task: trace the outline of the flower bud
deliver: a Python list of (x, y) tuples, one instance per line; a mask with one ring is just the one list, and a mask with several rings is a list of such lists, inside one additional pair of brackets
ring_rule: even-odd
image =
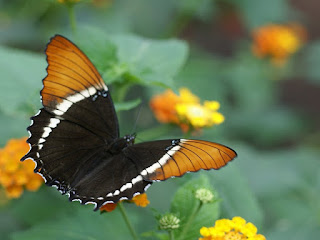
[(209, 189), (203, 188), (199, 188), (201, 189), (196, 190), (195, 195), (196, 198), (198, 199), (203, 203), (207, 203), (212, 202), (214, 198), (214, 194)]
[(171, 230), (176, 229), (180, 227), (180, 219), (178, 218), (174, 215), (170, 213), (161, 217), (159, 221), (159, 225), (160, 229), (162, 229)]

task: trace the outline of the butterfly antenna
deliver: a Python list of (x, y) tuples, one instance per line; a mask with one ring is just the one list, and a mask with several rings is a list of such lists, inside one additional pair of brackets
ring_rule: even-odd
[(142, 102), (139, 106), (139, 108), (137, 116), (135, 122), (131, 131), (131, 134), (132, 132), (135, 136), (135, 132), (137, 125), (137, 123), (141, 113), (141, 109), (143, 104)]

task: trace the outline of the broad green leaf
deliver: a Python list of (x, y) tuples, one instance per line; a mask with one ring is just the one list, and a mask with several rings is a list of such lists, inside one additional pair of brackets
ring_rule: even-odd
[[(48, 219), (52, 218), (57, 217), (62, 214), (70, 214), (80, 207), (80, 204), (72, 203), (68, 200), (67, 196), (62, 196), (55, 188), (51, 188), (44, 186), (36, 192), (31, 192), (25, 191), (21, 197), (15, 201), (11, 203), (10, 207), (13, 214), (15, 216), (21, 221), (25, 224), (30, 225), (35, 225)], [(30, 159), (26, 161), (31, 161)]]
[(16, 233), (12, 233), (11, 238), (13, 240), (43, 240), (41, 239), (52, 240), (60, 239), (69, 240), (85, 240), (115, 239), (129, 239), (130, 237), (128, 229), (122, 226), (123, 223), (117, 210), (107, 214), (100, 214), (87, 207), (81, 206), (82, 208), (72, 213), (56, 219), (52, 218), (47, 218), (47, 220), (32, 226), (30, 229)]
[(167, 40), (155, 40), (144, 38), (129, 34), (108, 34), (98, 29), (86, 27), (81, 29), (81, 33), (79, 36), (86, 36), (86, 39), (79, 38), (84, 50), (96, 65), (107, 84), (114, 82), (119, 82), (126, 81), (146, 85), (152, 84), (169, 87), (173, 85), (173, 78), (180, 70), (186, 60), (188, 53), (188, 47), (186, 43), (180, 40), (171, 39)]
[(38, 93), (42, 87), (42, 83), (41, 81), (46, 75), (45, 69), (46, 67), (45, 55), (38, 54), (16, 49), (13, 49), (5, 47), (0, 47), (0, 79), (1, 77), (0, 86), (0, 108), (5, 114), (14, 115), (18, 109), (22, 109), (26, 104), (35, 102), (30, 96), (33, 96)]
[(173, 77), (179, 72), (187, 57), (188, 49), (187, 45), (183, 42), (179, 40), (153, 40), (132, 35), (114, 35), (109, 37), (113, 43), (114, 42), (118, 49), (117, 53), (120, 63), (126, 65), (130, 74), (129, 80), (143, 84), (150, 84), (168, 86), (172, 86)]
[[(191, 180), (178, 189), (174, 196), (171, 206), (171, 212), (177, 215), (181, 220), (180, 224), (180, 228), (175, 231), (176, 238), (179, 239), (188, 220), (193, 214), (200, 204), (199, 200), (195, 198), (195, 192), (197, 189), (204, 188), (212, 190), (212, 188), (206, 175), (201, 175), (199, 178)], [(199, 233), (200, 228), (204, 226), (213, 226), (215, 220), (219, 217), (220, 211), (220, 205), (218, 201), (216, 201), (211, 203), (203, 204), (193, 221), (185, 233), (182, 240), (192, 240), (196, 239), (200, 236)], [(213, 191), (216, 199), (217, 197), (217, 192)]]
[[(87, 55), (90, 60), (98, 70), (104, 79), (104, 72), (109, 71), (117, 66), (116, 46), (109, 40), (108, 40), (107, 36), (104, 32), (92, 29), (90, 31), (90, 35), (88, 38), (88, 32), (84, 30), (80, 32), (77, 36), (77, 42), (81, 50)], [(105, 82), (108, 84), (110, 82)], [(111, 76), (106, 76), (109, 77)]]

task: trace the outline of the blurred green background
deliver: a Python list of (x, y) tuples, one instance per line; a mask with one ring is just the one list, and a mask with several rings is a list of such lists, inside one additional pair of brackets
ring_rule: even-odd
[[(180, 138), (183, 134), (178, 128), (157, 123), (148, 105), (149, 100), (155, 93), (163, 91), (165, 86), (173, 88), (186, 87), (203, 100), (218, 100), (226, 120), (223, 124), (203, 131), (199, 138), (223, 143), (235, 149), (239, 155), (236, 160), (221, 170), (205, 172), (222, 199), (221, 217), (230, 218), (240, 216), (254, 223), (267, 239), (318, 239), (320, 234), (320, 70), (320, 18), (318, 13), (320, 2), (316, 0), (241, 0), (109, 0), (84, 1), (75, 5), (77, 32), (73, 34), (70, 27), (67, 8), (53, 0), (0, 0), (0, 147), (4, 146), (9, 139), (27, 136), (26, 128), (30, 123), (29, 117), (36, 113), (40, 106), (39, 92), (42, 87), (41, 80), (46, 76), (45, 45), (54, 34), (63, 34), (80, 46), (94, 63), (114, 93), (113, 97), (117, 103), (125, 100), (126, 104), (118, 106), (122, 134), (131, 133), (136, 118), (138, 139), (143, 141), (169, 137)], [(82, 206), (78, 203), (70, 203), (54, 189), (43, 187), (35, 193), (26, 192), (18, 199), (0, 205), (0, 239), (26, 239), (73, 239), (127, 239), (127, 231), (118, 211), (101, 215), (91, 210), (93, 206)], [(255, 57), (251, 50), (253, 29), (270, 23), (287, 24), (293, 22), (299, 23), (307, 30), (308, 38), (304, 45), (282, 66), (274, 66), (269, 60)], [(161, 212), (167, 212), (174, 193), (186, 180), (205, 173), (201, 172), (155, 184), (147, 191), (151, 204), (147, 210), (128, 205), (128, 211), (139, 233), (155, 229), (156, 221), (150, 208), (154, 208)], [(127, 75), (132, 80), (126, 95), (120, 98), (117, 86), (125, 80)], [(119, 111), (137, 104), (138, 99), (142, 100), (141, 114), (137, 120), (139, 107), (126, 111)]]

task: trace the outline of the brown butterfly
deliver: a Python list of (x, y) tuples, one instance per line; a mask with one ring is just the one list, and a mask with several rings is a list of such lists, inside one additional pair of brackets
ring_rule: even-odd
[(47, 75), (43, 81), (43, 87), (41, 94), (43, 108), (32, 118), (32, 122), (28, 129), (30, 136), (27, 141), (31, 147), (29, 152), (23, 157), (22, 161), (29, 158), (35, 161), (36, 167), (34, 171), (43, 177), (47, 185), (54, 186), (63, 194), (68, 194), (71, 201), (78, 200), (83, 204), (94, 203), (97, 209), (106, 203), (115, 202), (124, 199), (130, 199), (135, 195), (143, 193), (153, 182), (181, 176), (188, 172), (195, 172), (201, 169), (219, 169), (237, 156), (236, 152), (229, 148), (220, 144), (201, 140), (174, 139), (153, 141), (134, 144), (135, 135), (119, 136), (119, 126), (116, 114), (109, 90), (95, 67), (83, 52), (69, 40), (62, 36), (56, 34), (47, 45), (46, 52), (48, 64)]

